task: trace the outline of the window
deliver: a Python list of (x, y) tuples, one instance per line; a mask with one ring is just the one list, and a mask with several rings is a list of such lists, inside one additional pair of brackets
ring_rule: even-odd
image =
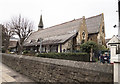
[(102, 33), (104, 33), (104, 25), (102, 28)]
[(64, 52), (67, 50), (63, 49), (63, 53)]
[(81, 44), (83, 44), (85, 41), (86, 40), (82, 40)]
[(85, 31), (83, 31), (82, 34), (82, 38), (85, 39)]

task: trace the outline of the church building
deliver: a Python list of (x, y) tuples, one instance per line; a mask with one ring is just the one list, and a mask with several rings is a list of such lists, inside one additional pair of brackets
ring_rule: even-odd
[(81, 44), (87, 41), (93, 41), (100, 45), (105, 45), (105, 32), (104, 19), (104, 15), (103, 13), (101, 14), (87, 18), (86, 19), (84, 15), (82, 18), (81, 18), (70, 21), (60, 24), (50, 27), (46, 28), (42, 28), (44, 27), (43, 25), (42, 16), (41, 14), (40, 21), (38, 27), (38, 31), (32, 33), (26, 41), (25, 40), (24, 47), (28, 50), (32, 50), (40, 52), (67, 52), (75, 50), (79, 50)]

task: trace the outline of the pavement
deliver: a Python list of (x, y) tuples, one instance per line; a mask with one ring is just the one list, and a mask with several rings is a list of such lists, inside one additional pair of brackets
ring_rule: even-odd
[(0, 64), (0, 84), (4, 82), (34, 82), (34, 81), (23, 75), (18, 73), (19, 72), (17, 72), (13, 70), (7, 66), (1, 63)]

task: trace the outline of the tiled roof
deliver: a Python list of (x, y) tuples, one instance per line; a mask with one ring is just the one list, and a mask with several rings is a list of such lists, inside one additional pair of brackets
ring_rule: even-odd
[[(30, 44), (31, 39), (32, 40), (36, 40), (36, 43), (38, 39), (41, 38), (43, 39), (43, 44), (49, 44), (62, 43), (64, 42), (71, 37), (75, 35), (78, 31), (80, 27), (82, 20), (82, 18), (78, 19), (76, 19), (75, 21), (75, 19), (71, 21), (60, 24), (47, 28), (43, 29), (45, 30), (40, 30), (35, 32), (30, 35), (30, 36), (26, 41), (24, 45), (28, 45), (27, 44), (32, 45), (32, 43)], [(86, 19), (87, 29), (88, 27), (88, 31), (89, 35), (91, 33), (95, 33), (99, 32), (100, 23), (101, 23), (102, 14), (92, 17)], [(35, 44), (34, 42), (33, 44)]]
[(86, 23), (88, 31), (89, 34), (94, 33), (98, 33), (100, 29), (100, 26), (102, 18), (102, 14), (99, 14), (101, 15), (91, 17), (86, 19)]
[(59, 25), (53, 26), (49, 28), (47, 28), (43, 30), (32, 33), (28, 39), (27, 40), (25, 44), (24, 45), (27, 43), (31, 42), (29, 41), (32, 40), (36, 40), (36, 41), (40, 38), (44, 39), (43, 40), (43, 44), (49, 44), (58, 43), (62, 43), (68, 39), (72, 36), (76, 34), (76, 31), (77, 33), (80, 26), (81, 20), (82, 19), (77, 19), (79, 20), (73, 20), (69, 22), (64, 23)]
[[(63, 43), (71, 37), (73, 37), (77, 34), (75, 33), (71, 33), (73, 34), (67, 34), (56, 36), (45, 38), (43, 39), (42, 44), (42, 45), (51, 44), (58, 44)], [(26, 46), (31, 46), (36, 45), (40, 45), (40, 42), (37, 42), (37, 40), (32, 41), (31, 43), (29, 42), (27, 42), (23, 45)]]

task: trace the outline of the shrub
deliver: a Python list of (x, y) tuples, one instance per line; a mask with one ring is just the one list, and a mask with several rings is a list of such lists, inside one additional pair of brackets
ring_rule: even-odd
[(23, 54), (29, 53), (29, 51), (25, 50), (24, 49)]
[(79, 61), (89, 61), (89, 55), (86, 53), (41, 53), (36, 56), (38, 57), (43, 57), (47, 58), (60, 59), (70, 60)]
[(90, 53), (91, 51), (91, 47), (95, 53), (98, 49), (98, 47), (96, 43), (92, 41), (88, 41), (84, 43), (80, 46), (80, 47), (82, 51), (83, 52)]
[(98, 45), (98, 50), (100, 51), (104, 51), (109, 50), (103, 45)]
[(2, 48), (2, 53), (5, 53), (5, 50), (6, 49)]

